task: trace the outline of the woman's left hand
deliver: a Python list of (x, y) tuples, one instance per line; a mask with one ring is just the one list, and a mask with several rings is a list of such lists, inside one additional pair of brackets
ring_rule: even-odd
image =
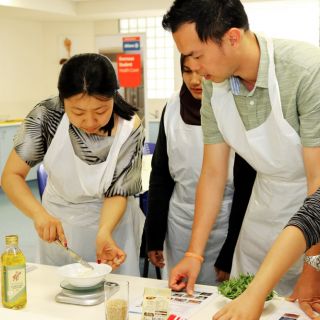
[(118, 268), (125, 260), (126, 259), (126, 255), (124, 251), (120, 249), (110, 236), (110, 238), (105, 238), (107, 237), (102, 238), (98, 236), (97, 238), (96, 249), (97, 261), (102, 263), (109, 264), (112, 268), (114, 270)]
[[(117, 269), (126, 259), (126, 253), (120, 248), (118, 246), (112, 237), (112, 233), (122, 218), (125, 213), (127, 204), (127, 198), (120, 196), (115, 196), (111, 197), (106, 197), (104, 200), (101, 212), (100, 222), (98, 231), (96, 239), (96, 254), (98, 263), (102, 263), (109, 264), (113, 269)], [(121, 235), (124, 237), (127, 235), (123, 234)]]

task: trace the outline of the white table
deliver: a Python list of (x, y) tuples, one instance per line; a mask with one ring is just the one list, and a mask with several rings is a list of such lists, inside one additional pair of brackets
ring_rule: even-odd
[[(93, 306), (79, 306), (68, 304), (64, 304), (55, 302), (55, 295), (61, 291), (60, 284), (62, 279), (57, 273), (57, 267), (35, 264), (30, 264), (36, 268), (27, 273), (27, 294), (28, 301), (26, 307), (20, 310), (14, 310), (6, 309), (0, 306), (0, 319), (7, 320), (104, 320), (104, 304)], [(163, 287), (166, 281), (162, 280), (123, 276), (110, 274), (105, 278), (110, 281), (115, 281), (118, 279), (125, 279), (129, 281), (130, 285), (130, 300), (133, 301), (142, 295), (144, 287)], [(213, 314), (226, 303), (219, 297), (209, 303), (195, 315), (190, 318), (190, 320), (211, 320)], [(266, 320), (275, 320), (272, 316), (276, 311), (278, 307), (289, 303), (280, 299), (273, 302), (265, 310), (261, 319)], [(137, 320), (141, 318), (141, 315), (129, 313), (129, 320)], [(213, 287), (203, 286), (198, 286), (204, 290)]]

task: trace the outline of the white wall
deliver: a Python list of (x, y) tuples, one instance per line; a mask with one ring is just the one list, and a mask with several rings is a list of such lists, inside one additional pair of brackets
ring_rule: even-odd
[(0, 19), (0, 41), (1, 45), (0, 56), (0, 120), (9, 117), (10, 119), (19, 118), (23, 118), (37, 102), (49, 96), (57, 94), (57, 80), (61, 67), (59, 61), (63, 53), (63, 39), (66, 37), (72, 39), (73, 43), (71, 54), (87, 52), (95, 52), (95, 33), (102, 33), (115, 32), (117, 29), (118, 21), (109, 21), (104, 23), (84, 22), (40, 22), (17, 19)]
[(43, 98), (57, 94), (57, 83), (58, 77), (61, 67), (59, 63), (60, 58), (64, 57), (64, 50), (63, 41), (66, 37), (72, 40), (72, 44), (71, 55), (88, 52), (95, 52), (95, 47), (94, 22), (72, 22), (68, 23), (56, 22), (43, 23), (43, 33), (45, 37), (43, 50), (45, 66), (44, 72), (45, 80), (44, 94)]
[(10, 118), (23, 117), (28, 109), (39, 99), (39, 95), (43, 95), (44, 87), (44, 74), (43, 70), (45, 65), (43, 52), (44, 42), (44, 37), (42, 24), (37, 22), (0, 19), (0, 45), (1, 43), (0, 57), (0, 119), (9, 116)]
[[(1, 46), (0, 55), (0, 119), (6, 116), (13, 118), (20, 118), (25, 116), (32, 106), (42, 99), (56, 93), (57, 78), (61, 67), (59, 63), (61, 52), (62, 41), (64, 37), (70, 37), (74, 42), (72, 54), (83, 52), (95, 51), (95, 35), (113, 34), (118, 32), (118, 20), (67, 22), (41, 22), (13, 18), (7, 19), (2, 16), (0, 20), (0, 42)], [(291, 0), (257, 1), (243, 1), (249, 17), (252, 30), (262, 32), (270, 36), (300, 39), (318, 44), (319, 38), (319, 0)], [(175, 60), (175, 90), (179, 89), (181, 82), (181, 76), (179, 64), (179, 55), (176, 51), (174, 56)], [(147, 106), (152, 114), (157, 110), (161, 110), (166, 101), (159, 98), (159, 100), (147, 100)]]
[(104, 21), (99, 21), (95, 22), (95, 34), (96, 36), (103, 35), (108, 35), (117, 34), (119, 31), (119, 25), (118, 20), (106, 20)]
[(262, 33), (271, 37), (292, 39), (305, 41), (317, 45), (319, 44), (319, 8), (320, 4), (319, 0), (282, 0), (272, 1), (262, 1), (244, 2), (244, 6), (249, 17), (250, 29), (256, 32)]

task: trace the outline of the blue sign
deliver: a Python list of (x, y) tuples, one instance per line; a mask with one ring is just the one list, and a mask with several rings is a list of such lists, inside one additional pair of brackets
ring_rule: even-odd
[(140, 40), (134, 40), (130, 41), (123, 41), (123, 49), (124, 53), (126, 51), (135, 51), (140, 50)]

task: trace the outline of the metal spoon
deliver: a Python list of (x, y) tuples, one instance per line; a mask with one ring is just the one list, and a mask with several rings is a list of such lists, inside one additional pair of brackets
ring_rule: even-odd
[(82, 265), (84, 267), (93, 270), (94, 268), (78, 254), (68, 247), (65, 247), (59, 240), (55, 240), (57, 241), (54, 241), (57, 245), (61, 247), (65, 250), (66, 250), (70, 257), (74, 260)]

